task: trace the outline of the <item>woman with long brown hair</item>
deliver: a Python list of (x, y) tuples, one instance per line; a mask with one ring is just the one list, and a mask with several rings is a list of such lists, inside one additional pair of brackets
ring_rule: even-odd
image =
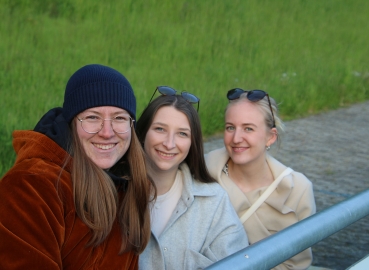
[(39, 122), (33, 131), (15, 131), (13, 143), (17, 156), (15, 164), (0, 181), (0, 269), (138, 269), (138, 256), (147, 245), (150, 235), (150, 221), (148, 207), (152, 186), (147, 176), (143, 150), (135, 134), (134, 125), (136, 114), (136, 100), (131, 85), (121, 73), (109, 67), (94, 64), (85, 66), (75, 72), (68, 81), (65, 92), (63, 107), (51, 109)]
[(148, 164), (148, 173), (155, 183), (157, 190), (158, 198), (150, 203), (151, 207), (152, 234), (148, 246), (140, 256), (140, 263), (139, 268), (143, 270), (170, 269), (202, 269), (219, 260), (243, 248), (248, 246), (247, 236), (230, 202), (227, 194), (208, 173), (203, 154), (203, 145), (200, 121), (197, 111), (191, 104), (200, 102), (197, 97), (189, 93), (183, 92), (177, 95), (175, 89), (165, 86), (156, 88), (162, 95), (149, 103), (138, 121), (136, 130), (140, 141), (144, 146)]

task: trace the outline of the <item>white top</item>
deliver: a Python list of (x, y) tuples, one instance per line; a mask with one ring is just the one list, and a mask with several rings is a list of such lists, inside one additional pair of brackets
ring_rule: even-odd
[(157, 197), (156, 201), (151, 202), (150, 206), (151, 210), (151, 229), (154, 234), (158, 237), (162, 233), (178, 202), (181, 196), (183, 187), (182, 172), (178, 169), (175, 180), (172, 186), (168, 192), (164, 194)]

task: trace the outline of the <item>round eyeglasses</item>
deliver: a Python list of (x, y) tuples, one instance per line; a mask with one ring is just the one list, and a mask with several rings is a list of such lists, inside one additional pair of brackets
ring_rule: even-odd
[(104, 121), (111, 121), (111, 126), (114, 132), (121, 134), (128, 132), (131, 128), (133, 124), (134, 120), (129, 116), (118, 116), (114, 118), (110, 119), (104, 119), (100, 117), (95, 115), (90, 115), (92, 116), (87, 116), (81, 119), (77, 117), (78, 121), (80, 121), (82, 129), (86, 132), (91, 134), (95, 134), (101, 131), (104, 125)]

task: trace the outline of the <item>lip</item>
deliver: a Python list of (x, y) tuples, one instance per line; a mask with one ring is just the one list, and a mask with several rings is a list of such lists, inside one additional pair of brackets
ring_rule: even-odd
[(95, 148), (99, 150), (106, 151), (108, 151), (114, 148), (117, 144), (118, 143), (92, 143)]
[(237, 153), (241, 153), (248, 150), (250, 148), (248, 147), (232, 147), (233, 152)]
[(178, 154), (174, 153), (169, 153), (161, 151), (156, 149), (156, 151), (158, 155), (159, 156), (164, 159), (172, 159)]

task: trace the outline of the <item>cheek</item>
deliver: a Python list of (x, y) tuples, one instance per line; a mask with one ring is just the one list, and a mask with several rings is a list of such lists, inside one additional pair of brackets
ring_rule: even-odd
[(187, 154), (189, 153), (191, 146), (191, 141), (189, 142), (187, 142), (185, 146), (185, 147)]
[(127, 134), (123, 134), (119, 135), (119, 139), (120, 137), (122, 147), (127, 148), (128, 148), (129, 144), (130, 146), (131, 140), (131, 133), (125, 133)]
[(148, 132), (145, 137), (143, 148), (144, 148), (145, 152), (147, 152), (147, 150), (148, 150), (151, 143), (151, 139), (150, 132)]
[(181, 139), (177, 139), (176, 143), (178, 148), (185, 156), (186, 157), (190, 151), (192, 142), (191, 143), (191, 138), (179, 138)]
[(164, 140), (165, 138), (162, 134), (154, 132), (155, 131), (149, 130), (146, 135), (145, 137), (144, 146), (145, 151), (148, 150), (150, 150), (151, 147), (154, 146), (161, 144)]
[(131, 136), (127, 136), (123, 138), (121, 138), (121, 141), (119, 149), (117, 153), (118, 157), (118, 159), (122, 158), (127, 152), (130, 146), (131, 142)]
[(84, 132), (84, 131), (81, 127), (81, 126), (76, 123), (75, 124), (75, 129), (77, 133), (77, 134), (81, 141), (86, 135), (87, 134), (89, 133)]
[(132, 133), (131, 135), (131, 133), (128, 133), (124, 134), (125, 136), (121, 137), (122, 140), (130, 144), (131, 140)]
[(270, 137), (268, 133), (266, 132), (258, 132), (260, 133), (256, 134), (259, 139), (265, 141), (267, 141)]
[(77, 132), (79, 140), (81, 144), (85, 151), (87, 151), (88, 150), (89, 140), (96, 135), (94, 134), (89, 134), (85, 132), (82, 129), (82, 131), (78, 129)]
[(231, 141), (233, 137), (232, 134), (226, 131), (224, 133), (224, 141), (225, 143)]
[(149, 153), (149, 146), (150, 146), (148, 141), (145, 139), (144, 145), (143, 149), (144, 148), (145, 153)]
[(144, 142), (143, 148), (146, 154), (150, 157), (151, 157), (150, 152), (151, 150), (152, 152), (153, 145), (154, 143), (152, 133), (151, 135), (149, 131), (146, 135)]

